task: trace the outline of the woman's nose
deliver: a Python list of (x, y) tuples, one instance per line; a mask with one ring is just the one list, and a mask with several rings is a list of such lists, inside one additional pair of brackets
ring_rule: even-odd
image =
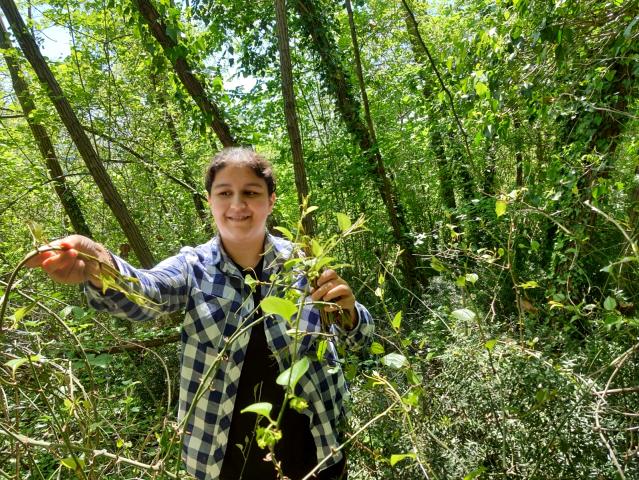
[(242, 207), (245, 205), (245, 201), (241, 195), (242, 194), (234, 194), (232, 198), (232, 204), (233, 206)]

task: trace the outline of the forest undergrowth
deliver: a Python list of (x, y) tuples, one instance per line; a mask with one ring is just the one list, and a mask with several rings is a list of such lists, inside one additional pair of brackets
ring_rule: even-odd
[[(431, 275), (427, 288), (411, 291), (396, 277), (396, 255), (381, 263), (373, 276), (354, 279), (362, 284), (361, 296), (376, 316), (376, 337), (366, 351), (358, 355), (342, 353), (352, 397), (348, 431), (343, 447), (350, 459), (350, 474), (354, 479), (417, 478), (633, 478), (639, 471), (636, 456), (637, 387), (638, 321), (621, 313), (617, 300), (607, 297), (603, 304), (573, 306), (552, 299), (546, 307), (535, 308), (531, 291), (540, 288), (536, 281), (516, 285), (522, 297), (507, 315), (502, 282), (510, 282), (508, 252), (485, 247), (474, 252), (454, 240), (436, 256), (425, 257)], [(12, 313), (3, 319), (5, 348), (2, 354), (0, 474), (7, 478), (184, 478), (179, 459), (180, 427), (175, 419), (179, 349), (176, 342), (180, 318), (166, 318), (151, 325), (113, 319), (90, 310), (78, 288), (53, 286), (38, 271), (24, 271), (7, 299)], [(336, 260), (328, 255), (342, 237), (334, 236), (322, 243), (309, 240), (304, 264), (316, 269)], [(343, 231), (357, 230), (343, 215)]]
[[(220, 146), (251, 145), (271, 160), (278, 176), (277, 199), (269, 225), (296, 239), (300, 199), (312, 192), (316, 244), (307, 239), (306, 271), (334, 264), (376, 320), (375, 338), (362, 352), (340, 352), (351, 395), (345, 442), (351, 479), (639, 479), (639, 31), (639, 0), (400, 0), (232, 2), (1, 0), (0, 29), (0, 304), (0, 477), (14, 480), (186, 478), (179, 459), (182, 430), (176, 418), (180, 348), (180, 315), (142, 324), (119, 320), (90, 309), (81, 288), (54, 285), (40, 270), (15, 269), (32, 249), (75, 232), (92, 237), (137, 266), (149, 266), (186, 246), (207, 242), (214, 233), (199, 174)], [(362, 215), (367, 231), (331, 246)], [(58, 55), (46, 51), (55, 35), (68, 48)], [(291, 371), (282, 393), (298, 407), (303, 404), (290, 393)], [(36, 222), (44, 231), (30, 242), (28, 224)], [(127, 289), (116, 274), (114, 286)], [(271, 415), (266, 408), (249, 414)]]

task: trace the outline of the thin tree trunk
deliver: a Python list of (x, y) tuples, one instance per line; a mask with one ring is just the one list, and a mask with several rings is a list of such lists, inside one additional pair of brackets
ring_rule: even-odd
[(320, 57), (321, 65), (325, 72), (324, 79), (330, 93), (334, 94), (337, 109), (348, 130), (358, 143), (387, 211), (395, 242), (402, 247), (402, 269), (407, 281), (417, 285), (420, 277), (418, 270), (409, 228), (405, 218), (404, 211), (387, 172), (377, 144), (371, 136), (369, 130), (360, 117), (360, 106), (352, 91), (352, 86), (346, 71), (339, 57), (338, 49), (333, 38), (328, 35), (325, 21), (313, 0), (296, 0), (296, 8), (306, 32), (313, 40), (313, 45)]
[(629, 223), (630, 231), (635, 240), (639, 229), (639, 184), (637, 184), (637, 179), (639, 179), (639, 165), (636, 165), (634, 172), (635, 184), (629, 196), (628, 214), (629, 218)]
[(78, 201), (67, 183), (52, 142), (44, 126), (34, 119), (31, 114), (35, 109), (34, 101), (19, 66), (17, 59), (13, 57), (10, 51), (13, 47), (7, 31), (0, 17), (0, 48), (5, 51), (4, 56), (11, 78), (14, 91), (24, 113), (24, 117), (30, 128), (40, 152), (47, 166), (55, 190), (66, 213), (70, 220), (75, 232), (88, 237), (92, 236), (90, 229), (87, 224)]
[(46, 86), (47, 94), (58, 112), (72, 139), (101, 192), (104, 199), (118, 221), (132, 248), (141, 264), (145, 267), (150, 267), (155, 263), (151, 252), (129, 212), (119, 193), (113, 184), (104, 166), (92, 145), (70, 104), (42, 55), (34, 39), (28, 31), (13, 0), (1, 0), (0, 5), (23, 52), (41, 82)]
[(436, 158), (438, 176), (440, 189), (440, 194), (443, 204), (447, 209), (454, 210), (456, 207), (456, 203), (453, 186), (453, 175), (446, 157), (443, 138), (440, 132), (434, 129), (430, 135), (431, 145)]
[[(444, 90), (448, 93), (437, 71), (419, 31), (417, 23), (412, 12), (406, 3), (402, 2), (404, 9), (404, 19), (409, 39), (416, 62), (425, 68), (433, 68)], [(471, 174), (467, 164), (460, 155), (458, 161), (453, 165), (445, 167), (446, 162), (445, 157), (436, 160), (440, 169), (439, 176), (445, 176), (457, 170), (459, 171), (459, 176), (453, 175), (463, 181), (461, 187), (463, 194), (464, 201), (469, 201), (476, 197)], [(427, 79), (425, 74), (419, 73), (424, 85), (423, 93), (426, 100), (430, 102), (432, 90), (428, 85)], [(458, 129), (465, 140), (466, 134), (457, 118), (454, 108), (454, 104), (451, 101), (451, 107), (458, 124)], [(431, 142), (434, 146), (440, 139), (434, 138), (431, 134)], [(466, 145), (467, 154), (470, 158), (469, 147)], [(454, 141), (453, 135), (449, 131), (449, 137)], [(445, 152), (442, 147), (441, 152)]]
[[(304, 199), (308, 196), (308, 185), (304, 161), (300, 130), (296, 109), (296, 103), (292, 75), (292, 66), (290, 56), (286, 6), (286, 0), (275, 0), (276, 27), (279, 53), (282, 91), (287, 130), (291, 147), (298, 200), (300, 206), (304, 203)], [(307, 216), (302, 220), (305, 233), (312, 236), (314, 232), (314, 224), (312, 216)]]
[[(208, 207), (197, 187), (192, 174), (185, 160), (185, 152), (176, 127), (174, 119), (170, 112), (165, 91), (156, 91), (156, 98), (162, 110), (167, 128), (176, 154), (180, 163), (183, 182), (191, 187), (192, 198), (195, 209), (198, 216), (205, 227), (206, 234), (210, 236), (214, 234), (211, 222), (211, 215)], [(156, 84), (156, 79), (152, 76), (152, 83)]]
[(180, 80), (204, 115), (211, 118), (211, 127), (224, 147), (235, 146), (237, 143), (224, 119), (221, 109), (208, 97), (202, 81), (196, 77), (186, 59), (183, 55), (179, 54), (178, 44), (167, 33), (167, 27), (154, 7), (149, 0), (131, 0), (149, 27), (151, 33), (161, 46)]

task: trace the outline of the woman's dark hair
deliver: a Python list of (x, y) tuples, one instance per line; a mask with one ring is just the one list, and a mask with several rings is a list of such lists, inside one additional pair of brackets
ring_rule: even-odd
[(266, 183), (269, 196), (275, 192), (276, 184), (271, 163), (262, 156), (250, 148), (242, 147), (229, 147), (223, 149), (214, 156), (206, 170), (205, 177), (205, 186), (207, 194), (210, 194), (212, 185), (218, 172), (229, 165), (249, 167), (258, 177), (264, 179)]

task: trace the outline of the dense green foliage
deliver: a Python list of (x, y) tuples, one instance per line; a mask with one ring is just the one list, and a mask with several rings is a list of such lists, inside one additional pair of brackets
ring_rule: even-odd
[[(636, 306), (639, 301), (639, 0), (557, 0), (353, 1), (354, 16), (376, 143), (368, 146), (361, 136), (369, 135), (356, 78), (347, 13), (341, 2), (290, 0), (289, 28), (299, 122), (317, 231), (324, 240), (340, 230), (334, 214), (366, 218), (367, 232), (345, 238), (333, 252), (357, 296), (377, 318), (377, 336), (369, 352), (344, 364), (353, 395), (348, 446), (351, 478), (637, 478), (639, 474), (639, 316)], [(249, 0), (193, 2), (152, 1), (177, 47), (165, 52), (150, 34), (133, 1), (34, 0), (17, 4), (42, 45), (47, 27), (55, 25), (71, 43), (70, 53), (48, 62), (157, 260), (209, 239), (210, 225), (199, 216), (195, 198), (204, 194), (199, 177), (209, 158), (220, 147), (207, 117), (188, 94), (172, 66), (174, 58), (185, 58), (223, 114), (235, 137), (268, 155), (277, 168), (278, 196), (272, 223), (295, 230), (299, 215), (281, 95), (273, 5)], [(154, 339), (175, 338), (180, 318), (168, 318), (153, 324), (132, 324), (90, 311), (80, 290), (52, 284), (40, 271), (18, 270), (0, 337), (0, 478), (143, 478), (180, 473), (175, 410), (178, 346)], [(73, 230), (20, 107), (5, 63), (0, 61), (0, 297), (15, 267), (34, 246), (27, 224), (39, 223), (46, 239), (60, 238)], [(95, 239), (136, 264), (124, 234), (95, 185), (52, 104), (19, 50), (5, 50), (21, 67), (36, 108), (29, 116), (45, 127), (69, 184)], [(369, 161), (375, 153), (382, 159), (405, 228), (398, 243), (384, 191)], [(409, 283), (399, 246), (411, 245), (421, 281)], [(298, 14), (313, 5), (314, 22)], [(152, 343), (138, 348), (129, 341)]]

